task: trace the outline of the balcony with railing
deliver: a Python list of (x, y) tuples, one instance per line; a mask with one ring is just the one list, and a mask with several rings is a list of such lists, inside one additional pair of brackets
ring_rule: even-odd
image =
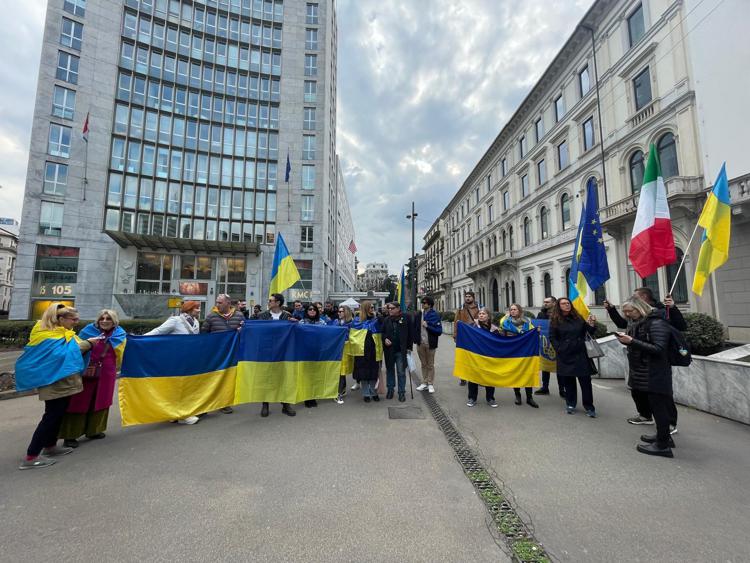
[(475, 275), (494, 270), (498, 270), (503, 266), (515, 266), (517, 261), (515, 253), (512, 251), (502, 251), (497, 253), (497, 254), (475, 264), (466, 270), (465, 274), (473, 279)]

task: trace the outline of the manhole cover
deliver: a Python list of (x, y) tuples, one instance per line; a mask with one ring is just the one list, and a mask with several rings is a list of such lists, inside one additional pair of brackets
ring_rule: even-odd
[(412, 406), (408, 406), (406, 407), (388, 407), (389, 419), (424, 419), (425, 417), (420, 407)]

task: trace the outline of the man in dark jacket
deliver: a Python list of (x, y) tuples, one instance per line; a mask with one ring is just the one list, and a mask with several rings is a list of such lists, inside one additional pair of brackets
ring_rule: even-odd
[[(275, 293), (270, 296), (268, 303), (269, 309), (258, 316), (259, 320), (273, 320), (292, 321), (291, 315), (282, 308), (284, 301), (283, 294)], [(283, 413), (289, 416), (295, 416), (296, 412), (290, 404), (286, 403), (281, 403)], [(261, 417), (269, 417), (269, 402), (262, 402)]]
[(403, 316), (399, 302), (392, 302), (387, 305), (388, 316), (384, 319), (382, 336), (384, 345), (384, 356), (387, 374), (387, 399), (392, 399), (394, 394), (394, 388), (396, 384), (396, 374), (398, 377), (398, 401), (405, 402), (406, 361), (406, 355), (411, 352), (414, 340), (413, 336), (412, 323)]
[[(647, 287), (642, 287), (635, 290), (633, 296), (643, 300), (656, 310), (658, 314), (676, 329), (680, 331), (687, 331), (687, 324), (682, 314), (676, 306), (671, 295), (666, 296), (663, 303), (657, 302), (651, 289)], [(630, 423), (636, 425), (654, 425), (651, 406), (646, 397), (630, 390), (639, 416), (626, 419)], [(609, 301), (605, 300), (604, 305), (611, 320), (618, 328), (623, 329), (628, 328), (628, 321), (622, 317), (616, 309)], [(677, 433), (677, 421), (678, 415), (676, 407), (670, 395), (671, 404), (669, 405), (671, 434)]]
[[(557, 300), (554, 296), (544, 297), (543, 306), (536, 318), (548, 320), (552, 309), (554, 306)], [(549, 390), (550, 372), (546, 371), (542, 371), (542, 387), (534, 393), (538, 395), (549, 395)], [(565, 398), (565, 390), (563, 378), (559, 375), (557, 375), (557, 379), (559, 394), (561, 397)]]
[[(221, 294), (217, 297), (215, 306), (212, 310), (206, 317), (201, 327), (201, 333), (210, 333), (223, 332), (233, 330), (238, 330), (242, 327), (245, 317), (241, 312), (232, 307), (232, 302), (230, 296), (226, 294)], [(221, 409), (221, 413), (230, 414), (234, 411), (230, 405)]]
[(422, 310), (414, 315), (412, 330), (420, 361), (422, 373), (422, 382), (417, 388), (418, 392), (426, 390), (430, 393), (434, 393), (434, 361), (435, 351), (438, 346), (438, 338), (442, 332), (442, 325), (439, 314), (434, 309), (434, 301), (431, 297), (427, 296), (421, 299)]
[(305, 314), (304, 307), (302, 301), (296, 300), (293, 304), (293, 309), (292, 316), (298, 321), (303, 319)]

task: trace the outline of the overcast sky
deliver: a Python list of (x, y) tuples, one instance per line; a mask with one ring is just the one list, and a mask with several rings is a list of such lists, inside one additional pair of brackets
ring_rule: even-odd
[[(593, 0), (338, 0), (339, 31), (338, 76), (338, 147), (353, 216), (360, 262), (387, 262), (394, 273), (410, 255), (410, 223), (406, 218), (413, 200), (417, 207), (417, 249), (422, 248), (422, 237), (573, 30)], [(0, 74), (3, 78), (0, 101), (0, 215), (20, 218), (45, 8), (44, 0), (0, 0), (0, 7), (14, 25), (7, 25), (0, 37)]]

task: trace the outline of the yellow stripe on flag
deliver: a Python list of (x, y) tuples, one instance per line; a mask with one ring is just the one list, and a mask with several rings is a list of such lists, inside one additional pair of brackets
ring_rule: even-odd
[(341, 368), (341, 361), (256, 362), (240, 361), (237, 366), (236, 390), (234, 396), (234, 404), (250, 402), (276, 402), (297, 403), (305, 400), (316, 399), (336, 398), (338, 394), (338, 385)]
[(458, 347), (455, 352), (455, 363), (453, 375), (458, 378), (473, 382), (483, 386), (504, 387), (539, 387), (540, 356), (534, 356), (515, 358), (492, 358), (473, 353)]

